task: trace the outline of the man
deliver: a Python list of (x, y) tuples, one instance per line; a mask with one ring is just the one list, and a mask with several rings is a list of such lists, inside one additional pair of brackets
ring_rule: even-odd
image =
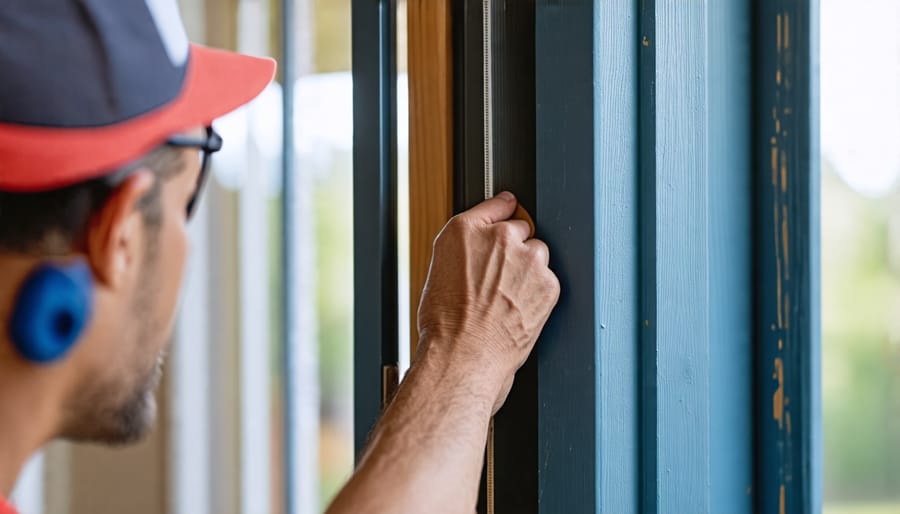
[[(223, 144), (210, 122), (256, 96), (274, 76), (274, 62), (188, 44), (174, 0), (11, 0), (0, 11), (0, 247), (0, 463), (0, 514), (15, 512), (5, 501), (27, 457), (55, 437), (114, 444), (134, 442), (150, 431), (155, 417), (154, 393), (172, 326), (188, 244), (186, 229), (208, 170), (209, 156)], [(489, 417), (500, 407), (559, 295), (559, 284), (548, 267), (549, 251), (542, 242), (531, 239), (527, 222), (509, 219), (517, 206), (513, 195), (504, 193), (451, 220), (436, 241), (432, 265), (419, 312), (420, 346), (407, 376), (375, 431), (360, 465), (329, 511), (336, 513), (419, 512), (470, 512), (475, 504)]]

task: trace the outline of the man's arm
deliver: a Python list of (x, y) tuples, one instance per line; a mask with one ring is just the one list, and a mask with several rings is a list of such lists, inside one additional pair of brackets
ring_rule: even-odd
[(420, 342), (410, 370), (376, 428), (356, 472), (329, 509), (328, 513), (410, 513), (471, 512), (475, 507), (490, 416), (502, 405), (511, 387), (515, 372), (524, 363), (559, 296), (559, 282), (548, 267), (549, 253), (545, 244), (531, 238), (528, 222), (508, 219), (515, 210), (516, 200), (506, 192), (452, 219), (436, 239), (431, 268), (419, 309), (418, 321)]

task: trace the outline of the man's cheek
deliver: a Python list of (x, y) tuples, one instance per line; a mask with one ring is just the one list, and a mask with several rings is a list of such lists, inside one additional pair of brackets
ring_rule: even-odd
[(169, 232), (170, 236), (165, 240), (160, 269), (161, 273), (159, 279), (162, 285), (160, 299), (161, 303), (160, 308), (166, 328), (171, 329), (174, 325), (179, 297), (183, 285), (184, 273), (188, 250), (188, 239), (182, 223), (172, 227)]

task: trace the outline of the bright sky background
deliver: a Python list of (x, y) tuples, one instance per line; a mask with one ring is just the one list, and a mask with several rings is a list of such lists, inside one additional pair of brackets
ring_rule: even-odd
[[(294, 144), (297, 151), (297, 166), (316, 175), (330, 172), (334, 159), (349, 155), (352, 149), (353, 135), (352, 80), (350, 71), (302, 76), (295, 84), (295, 133)], [(263, 94), (245, 107), (217, 120), (216, 127), (227, 143), (213, 161), (216, 176), (221, 184), (228, 188), (238, 188), (244, 181), (248, 172), (263, 173), (268, 191), (275, 196), (280, 190), (281, 173), (282, 119), (281, 111), (282, 93), (279, 83), (272, 83)], [(402, 153), (408, 152), (408, 108), (407, 77), (405, 73), (398, 75), (397, 85), (398, 99), (398, 150)], [(257, 156), (248, 160), (247, 152), (253, 150), (245, 143), (252, 138)], [(253, 162), (264, 169), (248, 170), (247, 162)]]
[(894, 190), (900, 177), (900, 0), (821, 0), (821, 141), (824, 158), (854, 190), (869, 196), (883, 196)]

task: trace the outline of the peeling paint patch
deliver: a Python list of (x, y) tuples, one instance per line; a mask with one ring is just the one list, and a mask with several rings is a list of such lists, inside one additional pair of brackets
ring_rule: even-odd
[(785, 487), (783, 483), (780, 487), (779, 500), (779, 514), (785, 514)]
[[(787, 190), (787, 159), (785, 151), (781, 149), (780, 157), (781, 155), (781, 169), (782, 187), (782, 191), (784, 194)], [(778, 123), (776, 123), (776, 133), (780, 132), (780, 127)]]
[(785, 152), (782, 149), (781, 156), (781, 184), (782, 192), (785, 193), (787, 192), (787, 165)]
[(773, 417), (778, 423), (780, 430), (783, 430), (784, 424), (784, 371), (783, 362), (780, 357), (775, 357), (774, 364), (775, 371), (773, 377), (778, 383), (778, 387), (773, 396)]
[(777, 41), (777, 49), (780, 54), (782, 47), (782, 18), (779, 13), (777, 16), (777, 23), (776, 21), (777, 27), (776, 31), (777, 37), (776, 35)]
[(790, 26), (790, 22), (789, 13), (785, 13), (784, 28), (784, 48), (789, 50), (790, 46), (790, 32), (789, 28)]
[(775, 186), (777, 182), (778, 154), (778, 149), (775, 145), (775, 137), (773, 137), (773, 146), (771, 150), (771, 161), (772, 181), (772, 185)]
[[(763, 479), (761, 511), (798, 512), (806, 500), (807, 490), (795, 486), (805, 484), (807, 470), (799, 468), (797, 459), (804, 449), (797, 447), (807, 435), (806, 410), (807, 391), (801, 380), (805, 379), (808, 362), (798, 358), (798, 352), (806, 349), (808, 325), (807, 310), (808, 293), (805, 263), (812, 250), (807, 246), (809, 214), (805, 209), (809, 160), (805, 157), (808, 125), (808, 99), (807, 25), (806, 8), (785, 0), (764, 1), (764, 22), (759, 28), (764, 34), (762, 82), (758, 84), (763, 98), (758, 115), (761, 140), (758, 185), (762, 188), (760, 210), (762, 243), (765, 274), (762, 327), (770, 326), (773, 332), (761, 334), (761, 377), (767, 388), (760, 400), (764, 415), (760, 449), (767, 474)], [(791, 17), (800, 24), (794, 31), (802, 37), (791, 46)], [(794, 407), (799, 417), (797, 438), (792, 434)], [(766, 184), (766, 165), (770, 166), (771, 182)], [(768, 139), (770, 156), (767, 163), (765, 144)], [(787, 506), (787, 486), (793, 489)], [(801, 89), (790, 91), (795, 80)], [(769, 408), (772, 414), (771, 421), (767, 420)]]

